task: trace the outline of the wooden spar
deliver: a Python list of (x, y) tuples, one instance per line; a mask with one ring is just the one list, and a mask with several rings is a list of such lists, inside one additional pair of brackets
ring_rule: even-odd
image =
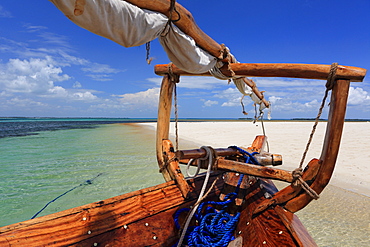
[[(293, 178), (291, 172), (279, 169), (266, 167), (262, 166), (256, 165), (224, 159), (218, 159), (216, 166), (217, 170), (223, 170), (241, 173), (249, 175), (261, 177), (266, 178), (270, 178), (287, 182), (292, 182)], [(201, 165), (201, 168), (206, 169), (208, 165)], [(190, 165), (194, 166), (198, 166), (195, 164), (190, 164)]]
[(175, 178), (170, 173), (165, 167), (165, 162), (162, 149), (162, 144), (163, 140), (169, 139), (170, 118), (172, 103), (172, 95), (174, 87), (174, 83), (171, 82), (170, 76), (167, 73), (163, 78), (161, 86), (160, 93), (158, 111), (157, 125), (156, 140), (156, 152), (158, 164), (164, 177), (165, 181), (169, 181)]
[[(175, 6), (176, 10), (172, 12), (172, 20), (175, 20), (174, 24), (183, 32), (193, 38), (197, 45), (212, 55), (219, 59), (223, 59), (223, 54), (224, 50), (223, 47), (202, 31), (197, 25), (191, 13), (177, 2)], [(161, 13), (165, 15), (169, 18), (171, 18), (171, 14), (170, 10), (171, 0), (153, 0), (149, 1), (145, 0), (125, 0), (128, 2), (140, 8), (149, 10)]]
[[(292, 78), (313, 79), (326, 80), (330, 71), (331, 65), (303, 64), (275, 64), (277, 63), (269, 64), (245, 63), (231, 63), (233, 64), (228, 64), (229, 68), (225, 66), (221, 68), (222, 73), (227, 76), (231, 76), (231, 69), (235, 74), (236, 76), (253, 77), (283, 77)], [(366, 69), (349, 66), (338, 65), (338, 68), (336, 74), (336, 78), (341, 79), (346, 79), (353, 82), (361, 82), (364, 78), (366, 74)], [(211, 76), (211, 73), (195, 74), (189, 73), (180, 69), (173, 65), (171, 70), (174, 74), (186, 76)], [(162, 76), (168, 73), (168, 65), (155, 65), (155, 73)]]
[(217, 162), (217, 169), (222, 169), (245, 174), (255, 176), (266, 178), (270, 178), (288, 182), (292, 182), (293, 177), (291, 172), (280, 169), (272, 168), (256, 165), (240, 162), (229, 160), (223, 159), (219, 159)]
[[(333, 172), (338, 154), (344, 123), (348, 95), (350, 83), (350, 80), (337, 80), (334, 85), (331, 96), (329, 115), (323, 147), (320, 159), (321, 167), (320, 167), (316, 178), (310, 187), (318, 194), (320, 194), (329, 182)], [(285, 208), (293, 213), (303, 208), (311, 202), (313, 198), (304, 193), (286, 203)]]
[[(184, 150), (178, 150), (177, 152), (177, 156), (178, 156), (180, 160), (197, 159), (201, 158), (206, 157), (207, 153), (206, 150), (201, 148), (202, 149)], [(215, 148), (214, 151), (217, 156), (229, 156), (238, 154), (238, 152), (236, 149), (232, 148)]]

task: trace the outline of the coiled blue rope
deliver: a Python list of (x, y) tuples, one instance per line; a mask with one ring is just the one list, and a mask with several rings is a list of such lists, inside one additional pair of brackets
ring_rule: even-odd
[[(227, 208), (236, 198), (244, 175), (242, 174), (239, 179), (235, 192), (230, 193), (225, 197), (225, 201), (220, 202), (210, 201), (201, 203), (198, 208), (194, 216), (198, 223), (197, 226), (189, 227), (185, 235), (183, 244), (190, 246), (201, 247), (226, 247), (234, 239), (233, 232), (235, 231), (240, 215), (238, 211), (234, 216), (226, 212)], [(236, 149), (243, 155), (245, 162), (257, 165), (260, 165), (254, 156), (257, 152), (250, 153), (236, 146), (232, 146), (230, 147)], [(182, 208), (177, 211), (174, 216), (175, 226), (180, 230), (180, 226), (178, 219), (181, 213), (191, 211), (187, 208)], [(222, 207), (218, 212), (212, 205)]]
[(243, 162), (257, 165), (261, 165), (259, 163), (254, 156), (256, 154), (258, 154), (258, 152), (256, 152), (250, 153), (236, 146), (230, 146), (229, 148), (237, 149), (242, 155), (243, 153), (243, 156), (245, 160), (245, 161)]

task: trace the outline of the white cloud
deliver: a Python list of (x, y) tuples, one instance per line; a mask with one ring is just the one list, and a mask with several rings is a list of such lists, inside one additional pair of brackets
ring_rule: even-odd
[(88, 101), (94, 100), (98, 98), (98, 97), (92, 94), (91, 92), (87, 91), (85, 92), (80, 92), (74, 93), (73, 92), (72, 97), (77, 100)]
[(81, 69), (86, 72), (98, 73), (102, 73), (107, 74), (107, 73), (111, 74), (112, 73), (116, 73), (120, 72), (120, 70), (112, 68), (108, 65), (104, 64), (93, 63), (89, 64), (89, 67), (83, 68)]
[[(177, 84), (177, 87), (181, 88), (194, 89), (206, 89), (208, 90), (227, 85), (229, 83), (225, 80), (219, 80), (212, 77), (198, 76), (191, 76), (193, 77), (187, 76), (182, 76), (184, 77), (180, 77), (180, 83)], [(147, 80), (156, 84), (156, 85), (160, 85), (162, 80), (162, 78), (155, 77), (157, 78), (148, 78)]]
[(83, 85), (79, 82), (77, 81), (73, 84), (73, 88), (81, 88), (82, 86)]
[[(56, 98), (68, 100), (89, 101), (95, 100), (98, 98), (89, 90), (69, 90), (62, 87), (54, 85), (54, 82), (61, 82), (70, 79), (69, 75), (64, 74), (60, 67), (55, 66), (56, 62), (50, 57), (46, 57), (45, 59), (32, 58), (28, 60), (10, 59), (8, 63), (0, 65), (2, 69), (0, 75), (0, 86), (3, 91), (3, 94), (8, 93), (9, 95), (14, 94), (23, 94), (23, 97), (39, 96), (40, 97)], [(75, 85), (81, 87), (80, 83), (76, 82)]]
[(10, 59), (7, 64), (0, 64), (2, 71), (0, 74), (0, 83), (1, 89), (7, 92), (14, 93), (33, 93), (40, 94), (47, 93), (48, 90), (54, 87), (53, 81), (64, 81), (69, 79), (68, 75), (62, 73), (62, 68), (54, 66), (55, 62), (49, 56), (44, 59), (37, 59), (31, 58), (30, 60)]
[(7, 105), (9, 105), (19, 107), (23, 107), (28, 108), (38, 106), (36, 107), (42, 106), (46, 106), (48, 105), (42, 102), (36, 101), (29, 99), (25, 99), (17, 97), (16, 97), (7, 101)]
[(359, 87), (355, 88), (356, 87), (350, 87), (349, 92), (348, 104), (351, 105), (370, 105), (370, 96), (368, 92)]
[(136, 93), (132, 93), (120, 95), (118, 95), (120, 98), (120, 102), (128, 107), (133, 108), (157, 108), (158, 104), (159, 93), (160, 89), (156, 87), (157, 88), (152, 88), (145, 91), (141, 91)]
[(253, 79), (259, 88), (273, 88), (286, 87), (290, 88), (299, 87), (307, 87), (305, 88), (320, 86), (324, 86), (326, 82), (322, 80), (303, 79), (287, 78), (253, 78)]
[(206, 100), (202, 100), (204, 101), (204, 105), (205, 107), (209, 107), (213, 105), (217, 105), (218, 103), (218, 101)]

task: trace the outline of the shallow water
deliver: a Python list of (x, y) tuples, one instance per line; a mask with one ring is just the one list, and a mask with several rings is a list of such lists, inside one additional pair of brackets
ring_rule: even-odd
[[(112, 125), (100, 125), (95, 128), (73, 129), (54, 131), (44, 131), (34, 135), (5, 138), (0, 139), (0, 193), (1, 197), (0, 208), (0, 225), (2, 226), (29, 219), (50, 201), (67, 191), (77, 186), (78, 187), (49, 205), (39, 216), (56, 212), (66, 209), (109, 198), (118, 195), (160, 183), (164, 181), (158, 170), (154, 157), (154, 134), (146, 133), (134, 126), (128, 125), (110, 124)], [(86, 180), (91, 180), (91, 184), (87, 183)]]
[[(338, 187), (329, 185), (325, 189), (320, 195), (320, 198), (311, 202), (311, 203), (296, 214), (314, 239), (319, 247), (366, 247), (370, 246), (370, 198), (366, 196), (360, 195)], [(274, 182), (279, 189), (283, 188), (287, 185), (280, 182)]]
[[(158, 170), (155, 158), (155, 145), (154, 132), (134, 125), (109, 124), (99, 125), (94, 124), (82, 129), (78, 127), (61, 129), (57, 131), (43, 131), (24, 136), (0, 138), (0, 193), (1, 197), (0, 206), (0, 226), (6, 225), (30, 219), (37, 212), (49, 202), (60, 195), (73, 188), (75, 189), (51, 203), (39, 216), (48, 214), (108, 198), (128, 192), (158, 184), (164, 181)], [(311, 203), (297, 214), (319, 246), (330, 247), (370, 246), (370, 198), (329, 185), (323, 192), (320, 199)], [(182, 141), (179, 147), (188, 148), (190, 144)], [(279, 189), (287, 184), (278, 183)]]

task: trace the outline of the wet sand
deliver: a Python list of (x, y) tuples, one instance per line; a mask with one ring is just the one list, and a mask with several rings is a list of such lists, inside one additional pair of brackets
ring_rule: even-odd
[[(320, 199), (311, 203), (297, 214), (319, 246), (370, 246), (370, 167), (370, 122), (346, 122), (344, 129), (341, 146), (335, 170), (329, 185), (320, 195)], [(178, 131), (180, 139), (179, 144), (180, 149), (197, 148), (204, 145), (208, 145), (216, 148), (234, 145), (244, 147), (250, 146), (255, 136), (263, 134), (261, 122), (256, 125), (250, 122), (180, 122)], [(270, 152), (283, 155), (283, 165), (278, 168), (292, 170), (298, 167), (314, 122), (288, 122), (264, 122), (266, 135), (268, 136)], [(325, 132), (326, 123), (320, 122), (304, 164), (308, 163), (311, 158), (319, 158), (321, 151), (321, 147)], [(142, 123), (141, 126), (155, 130), (155, 123)], [(278, 182), (277, 186), (282, 189), (286, 184)], [(169, 133), (175, 133), (173, 122)]]

